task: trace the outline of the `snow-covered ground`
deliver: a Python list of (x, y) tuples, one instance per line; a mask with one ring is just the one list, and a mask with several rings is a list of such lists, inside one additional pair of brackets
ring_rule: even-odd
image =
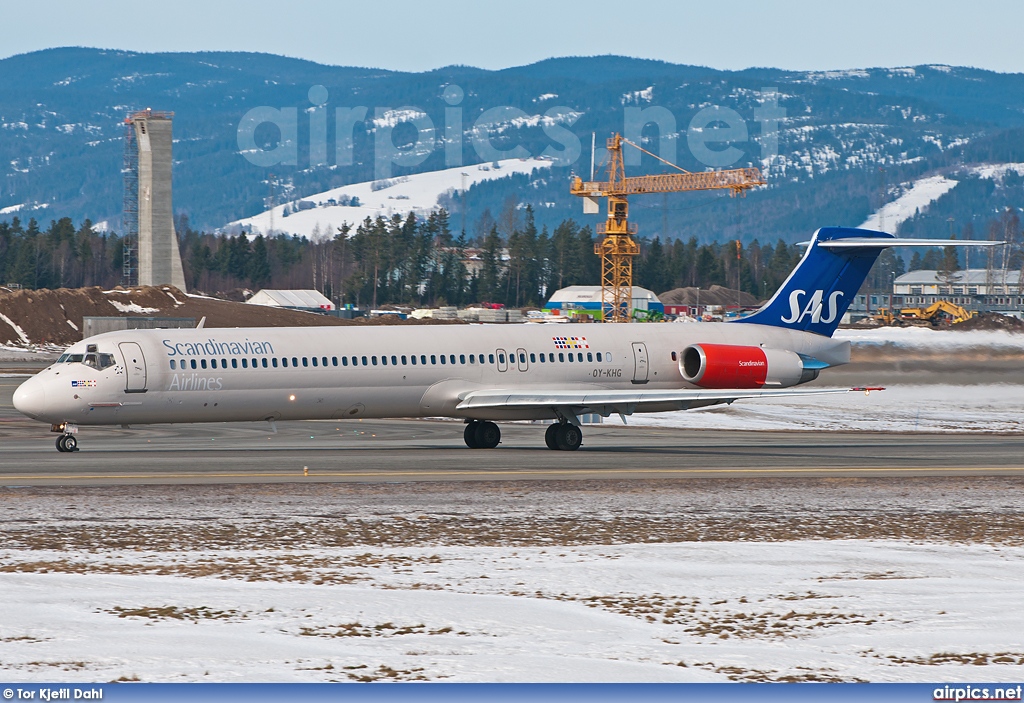
[[(999, 384), (971, 385), (924, 384), (891, 386), (880, 392), (872, 392), (868, 397), (858, 392), (830, 395), (739, 401), (731, 405), (688, 411), (633, 415), (627, 418), (628, 425), (680, 428), (759, 431), (770, 430), (865, 431), (884, 432), (997, 432), (1024, 433), (1024, 385)], [(603, 421), (609, 424), (621, 424), (621, 420), (613, 415)]]
[(886, 345), (915, 350), (953, 351), (979, 348), (1008, 349), (1024, 349), (1024, 334), (1017, 334), (1001, 330), (975, 330), (967, 332), (951, 330), (938, 330), (920, 327), (880, 327), (872, 329), (840, 329), (835, 332), (834, 338), (848, 341), (856, 348), (862, 348)]
[(885, 204), (882, 208), (871, 215), (860, 227), (866, 229), (883, 231), (894, 233), (902, 222), (914, 216), (919, 210), (923, 211), (934, 201), (956, 186), (958, 182), (940, 175), (936, 175), (916, 180), (908, 191), (895, 200)]
[[(352, 184), (300, 199), (318, 204), (315, 208), (299, 211), (284, 218), (284, 204), (273, 209), (273, 231), (312, 237), (316, 228), (325, 236), (330, 237), (336, 233), (335, 228), (347, 223), (358, 224), (368, 217), (406, 215), (410, 212), (424, 214), (438, 207), (438, 198), (447, 191), (457, 192), (484, 181), (502, 178), (515, 174), (531, 174), (534, 170), (551, 168), (551, 160), (539, 158), (501, 160), (495, 164), (483, 164), (452, 168), (390, 179), (391, 186), (380, 188), (383, 183), (375, 181)], [(228, 228), (240, 226), (253, 233), (266, 233), (270, 227), (270, 210), (258, 215), (229, 223)], [(328, 200), (347, 201), (354, 197), (358, 198), (359, 206), (328, 205)]]
[[(24, 681), (90, 681), (137, 677), (143, 681), (322, 681), (341, 680), (558, 681), (723, 681), (727, 680), (1018, 681), (1024, 660), (1024, 609), (1019, 607), (1019, 584), (1024, 581), (1024, 548), (986, 545), (917, 544), (901, 541), (726, 542), (568, 547), (462, 547), (202, 552), (102, 551), (94, 554), (34, 551), (27, 566), (24, 552), (0, 551), (0, 650), (5, 679)], [(202, 576), (211, 564), (226, 560), (249, 564), (249, 577)], [(283, 562), (292, 568), (280, 579), (273, 574)]]

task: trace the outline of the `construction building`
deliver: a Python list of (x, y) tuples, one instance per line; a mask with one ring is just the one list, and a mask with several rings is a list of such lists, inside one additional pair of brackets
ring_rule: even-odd
[(302, 289), (292, 290), (283, 290), (263, 289), (255, 294), (245, 302), (249, 304), (321, 313), (333, 311), (335, 307), (333, 303), (317, 290)]
[(186, 288), (178, 242), (174, 229), (172, 202), (172, 133), (173, 113), (148, 110), (131, 113), (125, 120), (125, 139), (124, 174), (125, 182), (124, 215), (127, 244), (125, 251), (124, 272), (125, 282), (130, 285), (172, 285), (185, 292)]
[[(597, 320), (603, 319), (612, 299), (610, 291), (599, 286), (589, 286), (575, 285), (563, 288), (554, 292), (549, 300), (544, 306), (544, 310), (556, 315), (575, 315), (577, 311), (582, 312)], [(664, 306), (654, 292), (638, 286), (631, 286), (632, 293), (628, 302), (631, 311), (636, 310), (664, 312)]]

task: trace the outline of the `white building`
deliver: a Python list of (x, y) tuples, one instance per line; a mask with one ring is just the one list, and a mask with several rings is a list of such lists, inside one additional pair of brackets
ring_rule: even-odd
[[(599, 317), (602, 310), (602, 288), (598, 286), (589, 286), (575, 285), (563, 288), (554, 292), (544, 307), (548, 311), (563, 310), (584, 310), (591, 314), (596, 311)], [(630, 310), (656, 310), (664, 313), (664, 306), (656, 294), (650, 290), (635, 286), (632, 289)], [(610, 299), (605, 302), (611, 303)]]
[(1008, 311), (1021, 309), (1024, 304), (1024, 294), (1020, 287), (1020, 271), (1009, 270), (1005, 272), (1001, 269), (971, 269), (957, 272), (950, 282), (941, 281), (936, 270), (918, 270), (909, 272), (896, 278), (893, 284), (894, 306), (899, 307), (917, 307), (929, 305), (939, 300), (946, 300), (969, 309), (985, 311)]
[(318, 291), (314, 290), (281, 290), (263, 289), (251, 297), (247, 302), (249, 304), (292, 309), (316, 311), (332, 311), (336, 308), (331, 301)]

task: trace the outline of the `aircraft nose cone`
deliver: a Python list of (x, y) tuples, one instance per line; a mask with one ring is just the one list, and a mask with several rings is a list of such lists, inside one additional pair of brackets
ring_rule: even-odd
[(45, 411), (46, 406), (44, 384), (36, 378), (32, 378), (21, 384), (14, 393), (13, 400), (14, 407), (20, 412), (35, 419), (42, 415)]

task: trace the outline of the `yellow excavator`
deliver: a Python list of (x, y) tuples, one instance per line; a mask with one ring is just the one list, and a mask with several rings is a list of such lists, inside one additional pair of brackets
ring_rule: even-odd
[(900, 324), (902, 323), (916, 325), (928, 324), (934, 326), (945, 324), (954, 324), (966, 321), (976, 316), (977, 312), (969, 311), (960, 306), (945, 300), (940, 300), (925, 308), (905, 308), (900, 310), (898, 317), (888, 310), (883, 310), (873, 317), (879, 322), (886, 325)]

